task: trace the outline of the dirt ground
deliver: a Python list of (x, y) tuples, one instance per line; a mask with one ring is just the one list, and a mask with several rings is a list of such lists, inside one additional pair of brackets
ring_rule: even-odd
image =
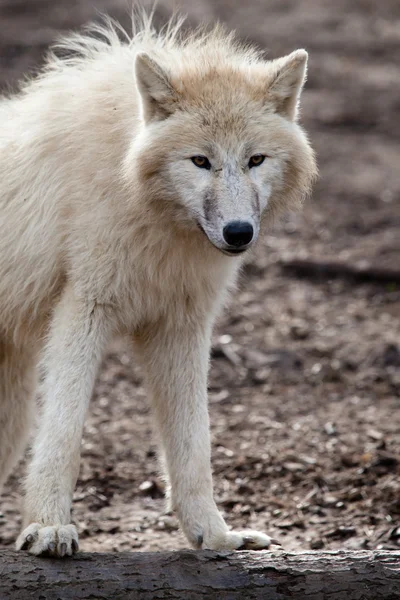
[[(309, 80), (303, 98), (302, 119), (317, 151), (321, 177), (302, 215), (291, 216), (265, 238), (244, 270), (239, 291), (216, 328), (209, 388), (216, 498), (230, 526), (259, 528), (280, 539), (285, 549), (392, 548), (400, 547), (400, 325), (400, 201), (400, 92), (398, 57), (400, 53), (400, 3), (396, 0), (356, 0), (352, 2), (321, 0), (186, 0), (181, 3), (191, 22), (220, 19), (266, 49), (272, 58), (302, 46), (310, 51)], [(98, 379), (83, 439), (82, 467), (74, 499), (73, 515), (79, 526), (82, 550), (174, 549), (187, 546), (174, 516), (164, 514), (163, 493), (155, 456), (156, 445), (141, 375), (124, 346), (117, 343), (107, 356)], [(127, 23), (127, 0), (0, 0), (0, 86), (13, 87), (18, 77), (36, 66), (57, 33), (95, 18), (97, 10), (108, 10)], [(19, 528), (21, 465), (6, 486), (0, 505), (0, 546), (12, 544)], [(314, 277), (282, 264), (299, 258), (375, 269), (368, 282), (320, 271)], [(168, 15), (172, 2), (159, 2), (159, 19)], [(376, 277), (382, 268), (393, 270), (393, 276)]]

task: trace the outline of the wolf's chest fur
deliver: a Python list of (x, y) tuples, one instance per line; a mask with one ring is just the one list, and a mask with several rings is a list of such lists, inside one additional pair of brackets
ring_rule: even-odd
[(239, 265), (238, 260), (221, 256), (212, 248), (207, 240), (191, 243), (186, 240), (170, 238), (148, 246), (137, 236), (135, 242), (130, 246), (119, 248), (119, 252), (111, 252), (99, 257), (97, 268), (91, 269), (92, 282), (86, 281), (85, 290), (92, 290), (96, 301), (111, 304), (114, 308), (120, 327), (128, 332), (135, 331), (146, 325), (165, 319), (173, 321), (213, 314), (217, 311), (227, 286), (233, 284)]

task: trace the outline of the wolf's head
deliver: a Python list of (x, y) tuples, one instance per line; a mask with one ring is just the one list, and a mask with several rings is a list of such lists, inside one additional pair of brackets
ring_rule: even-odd
[(176, 55), (170, 60), (159, 55), (138, 54), (135, 67), (137, 87), (141, 98), (143, 128), (135, 144), (137, 172), (150, 188), (160, 208), (164, 205), (174, 209), (174, 218), (193, 230), (193, 235), (205, 235), (217, 249), (227, 254), (241, 254), (257, 240), (262, 220), (283, 208), (293, 209), (309, 191), (316, 172), (314, 154), (303, 131), (296, 122), (299, 100), (306, 74), (307, 54), (305, 50), (298, 50), (281, 59), (269, 61), (234, 55), (230, 58), (218, 52), (203, 52), (198, 60), (188, 60), (182, 49), (182, 64)]

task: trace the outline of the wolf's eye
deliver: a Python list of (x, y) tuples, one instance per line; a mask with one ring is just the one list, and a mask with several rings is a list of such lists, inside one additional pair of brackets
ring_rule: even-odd
[(202, 168), (209, 170), (211, 169), (211, 164), (208, 159), (207, 157), (200, 155), (191, 157), (192, 162), (197, 166), (197, 167)]
[(261, 154), (254, 154), (250, 159), (248, 164), (249, 168), (260, 166), (264, 161), (265, 159), (265, 155)]

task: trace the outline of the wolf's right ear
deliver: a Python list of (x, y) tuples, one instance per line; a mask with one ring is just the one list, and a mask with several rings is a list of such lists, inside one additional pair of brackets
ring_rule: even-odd
[(137, 54), (135, 65), (135, 72), (137, 85), (142, 101), (143, 115), (145, 122), (164, 119), (174, 112), (177, 100), (176, 93), (170, 82), (168, 75), (162, 67), (145, 53)]
[(269, 100), (275, 105), (275, 109), (283, 116), (291, 120), (296, 120), (301, 92), (306, 79), (307, 69), (308, 53), (303, 49), (299, 49), (284, 57), (277, 59), (272, 62), (273, 72), (273, 76), (269, 86), (268, 95)]

